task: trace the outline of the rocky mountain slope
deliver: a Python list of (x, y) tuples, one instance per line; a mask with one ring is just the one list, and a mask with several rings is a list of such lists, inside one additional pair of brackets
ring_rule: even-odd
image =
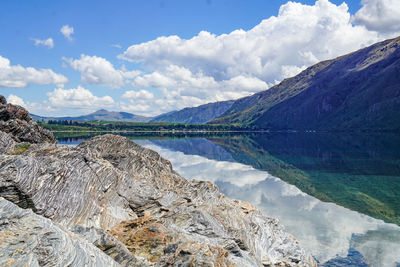
[(99, 110), (87, 115), (78, 116), (74, 117), (44, 117), (32, 114), (30, 114), (32, 118), (36, 121), (42, 121), (46, 122), (50, 120), (61, 121), (69, 120), (80, 121), (90, 121), (94, 120), (105, 121), (112, 121), (135, 122), (148, 122), (153, 118), (151, 117), (142, 116), (124, 112), (108, 111), (104, 109)]
[(197, 107), (185, 108), (181, 110), (174, 112), (163, 114), (152, 119), (151, 122), (160, 122), (181, 123), (185, 123), (202, 124), (210, 121), (222, 115), (225, 111), (229, 109), (234, 102), (233, 100), (229, 101), (226, 101), (211, 103), (203, 105)]
[(387, 131), (400, 130), (400, 37), (385, 41), (335, 59), (322, 62), (308, 68), (295, 77), (285, 80), (278, 85), (257, 94), (237, 100), (220, 118), (210, 123), (242, 123), (272, 130), (332, 130), (341, 131), (346, 130)]
[(97, 136), (75, 147), (61, 146), (50, 143), (29, 142), (21, 143), (11, 132), (5, 133), (8, 128), (0, 127), (0, 248), (0, 265), (19, 266), (23, 263), (32, 266), (82, 266), (83, 261), (86, 266), (297, 266), (316, 266), (310, 255), (304, 252), (294, 237), (285, 232), (277, 220), (266, 217), (248, 203), (229, 199), (222, 195), (214, 184), (208, 182), (188, 181), (174, 172), (170, 163), (155, 152), (141, 147), (124, 137), (112, 135)]

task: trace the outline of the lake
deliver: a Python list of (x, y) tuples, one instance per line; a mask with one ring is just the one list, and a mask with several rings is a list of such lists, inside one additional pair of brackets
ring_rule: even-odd
[[(319, 263), (324, 266), (400, 266), (400, 137), (395, 134), (284, 133), (211, 134), (200, 135), (192, 134), (146, 134), (127, 135), (137, 143), (158, 152), (163, 157), (170, 160), (175, 170), (187, 179), (207, 180), (215, 183), (227, 197), (247, 201), (258, 207), (264, 214), (279, 219), (286, 229), (296, 237), (305, 249), (309, 250)], [(60, 144), (78, 144), (89, 137), (68, 137), (58, 134), (56, 136)]]

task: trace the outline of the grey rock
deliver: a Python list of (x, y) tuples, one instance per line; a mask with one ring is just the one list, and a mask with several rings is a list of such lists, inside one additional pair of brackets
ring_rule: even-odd
[(6, 98), (2, 95), (0, 95), (0, 104), (7, 104)]
[(48, 219), (38, 215), (27, 209), (22, 209), (10, 202), (0, 197), (0, 266), (96, 266), (100, 267), (105, 266), (121, 266), (96, 247), (75, 235), (61, 228)]
[(0, 154), (7, 153), (9, 152), (7, 151), (13, 150), (16, 143), (11, 137), (11, 136), (4, 132), (0, 131)]
[(209, 182), (195, 181), (188, 182), (173, 170), (170, 162), (160, 157), (158, 153), (142, 147), (123, 137), (112, 135), (97, 136), (75, 147), (59, 146), (52, 144), (35, 144), (19, 155), (0, 154), (0, 190), (3, 197), (25, 208), (30, 208), (40, 215), (46, 217), (98, 247), (120, 264), (128, 266), (230, 266), (314, 266), (315, 262), (311, 256), (302, 249), (295, 238), (286, 232), (277, 220), (266, 217), (248, 203), (229, 199), (220, 193), (216, 185)]
[(0, 95), (0, 131), (2, 131), (9, 134), (11, 138), (18, 142), (41, 143), (47, 142), (48, 143), (56, 143), (56, 140), (51, 132), (38, 126), (36, 122), (32, 120), (30, 116), (28, 111), (22, 107), (16, 105), (8, 104), (7, 103), (4, 97)]

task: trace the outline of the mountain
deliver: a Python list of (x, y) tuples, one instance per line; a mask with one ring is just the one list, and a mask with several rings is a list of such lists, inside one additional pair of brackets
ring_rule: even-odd
[(222, 115), (225, 111), (229, 109), (234, 102), (233, 99), (229, 101), (216, 102), (203, 105), (196, 107), (185, 108), (181, 110), (173, 112), (165, 113), (154, 118), (149, 122), (160, 122), (181, 123), (185, 123), (202, 124), (210, 121)]
[(393, 39), (387, 40), (338, 58), (321, 62), (308, 68), (296, 76), (285, 80), (268, 90), (235, 101), (227, 111), (211, 123), (240, 123), (270, 130), (312, 130), (345, 131), (400, 131), (400, 37)]
[(102, 109), (95, 112), (86, 115), (75, 117), (42, 117), (37, 115), (31, 114), (29, 115), (36, 121), (46, 121), (53, 120), (62, 121), (66, 120), (83, 121), (100, 120), (98, 121), (113, 121), (136, 122), (149, 122), (153, 117), (147, 117), (133, 114), (125, 112), (108, 111), (104, 109)]

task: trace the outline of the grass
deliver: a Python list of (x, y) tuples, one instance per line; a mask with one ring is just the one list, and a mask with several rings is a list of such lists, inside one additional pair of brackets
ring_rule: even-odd
[(23, 144), (19, 144), (15, 145), (14, 150), (7, 152), (11, 155), (19, 155), (21, 154), (30, 148), (30, 144), (28, 143), (21, 143)]

